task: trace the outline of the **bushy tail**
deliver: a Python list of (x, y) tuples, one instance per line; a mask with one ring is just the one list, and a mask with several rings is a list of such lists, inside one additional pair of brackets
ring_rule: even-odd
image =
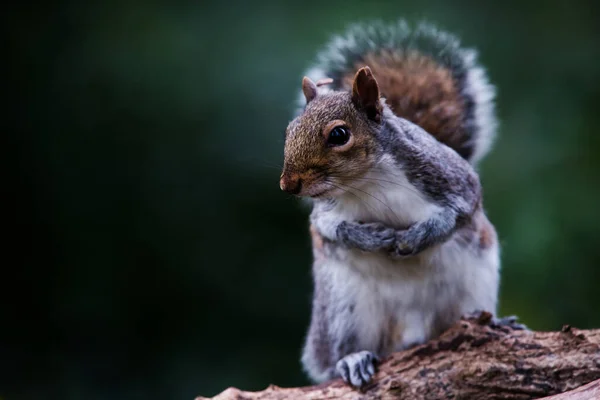
[(378, 22), (351, 26), (343, 35), (333, 38), (318, 55), (316, 64), (305, 74), (315, 81), (324, 78), (333, 78), (333, 84), (319, 88), (319, 90), (347, 90), (351, 88), (352, 80), (357, 70), (366, 65), (371, 68), (387, 103), (397, 115), (418, 124), (441, 142), (452, 148), (474, 165), (491, 149), (497, 126), (494, 106), (495, 88), (489, 83), (485, 70), (477, 63), (477, 55), (474, 50), (461, 48), (457, 37), (422, 22), (413, 29), (403, 20), (396, 24), (388, 25)]

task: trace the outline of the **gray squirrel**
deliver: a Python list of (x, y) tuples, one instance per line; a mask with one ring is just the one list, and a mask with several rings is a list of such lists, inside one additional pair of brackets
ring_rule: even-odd
[(313, 381), (320, 382), (339, 377), (355, 387), (361, 387), (371, 380), (379, 360), (396, 351), (420, 344), (439, 335), (464, 315), (484, 311), (490, 312), (498, 323), (517, 325), (513, 317), (496, 319), (500, 261), (496, 231), (484, 212), (480, 181), (474, 167), (492, 146), (497, 126), (494, 110), (495, 91), (472, 50), (462, 48), (454, 36), (426, 24), (418, 24), (414, 29), (404, 22), (390, 25), (379, 23), (352, 25), (344, 35), (335, 38), (319, 53), (316, 65), (308, 71), (302, 82), (301, 106), (286, 130), (283, 169), (279, 184), (283, 191), (311, 200), (310, 231), (312, 239), (314, 292), (311, 321), (302, 356), (303, 367)]

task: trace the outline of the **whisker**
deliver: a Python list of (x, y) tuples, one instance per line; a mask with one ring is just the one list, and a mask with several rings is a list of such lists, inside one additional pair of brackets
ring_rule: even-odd
[(387, 169), (382, 168), (384, 167), (379, 166), (375, 165), (377, 166), (371, 167), (372, 170), (381, 171), (393, 177), (401, 179), (407, 179), (405, 175), (396, 174), (392, 172)]
[(275, 169), (281, 171), (282, 169), (282, 167), (275, 166), (273, 165), (269, 165), (261, 164), (261, 167), (269, 168), (271, 169)]
[[(383, 179), (367, 177), (359, 177), (358, 180), (381, 182), (387, 183), (395, 185), (404, 189), (408, 192), (418, 197), (422, 197), (422, 193), (410, 186), (401, 183)], [(383, 187), (385, 186), (381, 185), (379, 186)]]
[(277, 163), (274, 163), (268, 160), (263, 159), (255, 157), (249, 156), (250, 157), (245, 157), (237, 159), (236, 162), (243, 164), (251, 163), (260, 165), (262, 167), (272, 168), (282, 170), (283, 166)]
[(351, 194), (355, 197), (374, 213), (376, 213), (376, 211), (373, 207), (362, 198), (356, 194), (349, 190), (348, 190), (336, 185), (329, 181), (327, 181), (323, 182), (338, 189), (345, 193)]
[[(407, 191), (416, 196), (421, 197), (422, 195), (421, 193), (409, 186), (396, 182), (388, 180), (376, 178), (366, 177), (354, 177), (339, 175), (330, 175), (330, 176), (342, 179), (347, 179), (358, 180), (378, 182), (383, 182), (395, 185), (407, 190)], [(379, 184), (380, 187), (385, 188), (383, 185)]]
[(348, 187), (352, 189), (357, 190), (371, 197), (379, 202), (388, 209), (399, 222), (400, 218), (397, 215), (392, 208), (383, 201), (375, 196), (361, 189), (345, 184), (340, 183), (338, 183), (340, 182), (337, 183)]

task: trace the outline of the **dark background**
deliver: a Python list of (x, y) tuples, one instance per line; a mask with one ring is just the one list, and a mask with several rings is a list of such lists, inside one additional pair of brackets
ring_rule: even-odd
[(600, 184), (600, 134), (600, 17), (594, 2), (509, 1), (495, 2), (458, 1), (322, 2), (139, 2), (129, 0), (97, 3), (73, 2), (4, 5), (3, 19), (5, 80), (2, 132), (8, 141), (3, 192), (7, 220), (0, 285), (0, 396), (3, 400), (50, 399), (192, 399), (197, 395), (213, 395), (229, 386), (255, 390), (272, 383), (282, 386), (307, 384), (298, 361), (309, 317), (311, 291), (307, 209), (278, 189), (283, 137), (303, 74), (320, 45), (351, 22), (373, 18), (427, 19), (461, 36), (465, 45), (477, 47), (493, 82), (499, 86), (498, 111), (502, 125), (496, 148), (481, 166), (488, 213), (497, 227), (504, 248), (500, 313), (517, 314), (533, 329), (554, 330), (566, 322), (582, 328), (600, 327)]

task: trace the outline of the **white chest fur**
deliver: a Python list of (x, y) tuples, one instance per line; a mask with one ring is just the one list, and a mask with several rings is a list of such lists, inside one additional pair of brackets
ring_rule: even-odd
[(330, 211), (339, 214), (339, 218), (346, 221), (381, 222), (397, 227), (402, 227), (418, 221), (427, 219), (437, 212), (441, 211), (440, 207), (426, 198), (407, 178), (390, 157), (386, 155), (382, 159), (380, 163), (365, 176), (344, 187), (349, 193), (339, 198), (336, 207)]

